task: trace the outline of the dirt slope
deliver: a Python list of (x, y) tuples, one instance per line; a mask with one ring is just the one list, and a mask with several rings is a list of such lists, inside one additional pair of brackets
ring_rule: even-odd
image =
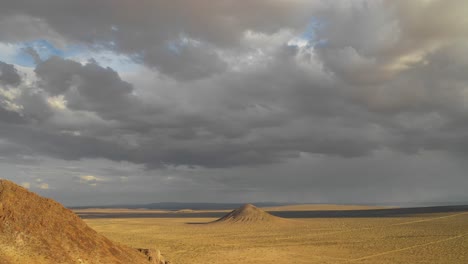
[(114, 243), (89, 227), (77, 216), (72, 212), (53, 200), (44, 198), (28, 190), (9, 181), (0, 179), (0, 263), (27, 263), (31, 264), (38, 263), (87, 263), (91, 264), (98, 263), (113, 264), (111, 263), (134, 264), (162, 263), (154, 257), (149, 261), (147, 256), (136, 249)]

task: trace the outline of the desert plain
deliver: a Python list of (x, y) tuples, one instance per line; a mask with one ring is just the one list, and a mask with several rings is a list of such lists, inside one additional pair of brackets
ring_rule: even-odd
[(303, 205), (269, 208), (263, 208), (268, 212), (279, 217), (269, 218), (262, 214), (263, 210), (246, 214), (238, 221), (213, 222), (227, 214), (230, 210), (208, 211), (187, 210), (175, 211), (162, 211), (119, 209), (94, 209), (74, 211), (91, 227), (112, 240), (136, 248), (159, 248), (172, 263), (183, 264), (203, 263), (222, 264), (254, 263), (258, 264), (283, 263), (327, 263), (331, 264), (350, 263), (386, 263), (468, 263), (468, 207), (461, 206), (406, 209), (357, 206), (321, 205)]

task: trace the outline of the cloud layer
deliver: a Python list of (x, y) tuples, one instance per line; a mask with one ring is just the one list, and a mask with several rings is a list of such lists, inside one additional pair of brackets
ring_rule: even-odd
[[(75, 1), (38, 0), (36, 1), (0, 1), (0, 42), (20, 45), (41, 39), (59, 50), (79, 50), (72, 57), (57, 53), (46, 57), (35, 47), (24, 48), (21, 56), (32, 56), (34, 67), (24, 67), (16, 60), (0, 62), (0, 158), (20, 164), (26, 158), (55, 160), (48, 166), (63, 162), (86, 164), (94, 160), (107, 164), (132, 164), (133, 171), (122, 173), (80, 170), (68, 177), (69, 181), (57, 180), (65, 188), (78, 182), (96, 185), (99, 179), (83, 179), (82, 175), (104, 175), (108, 180), (101, 185), (132, 182), (132, 176), (149, 177), (169, 188), (188, 186), (201, 191), (205, 185), (218, 190), (241, 190), (245, 194), (261, 192), (257, 199), (270, 199), (270, 193), (283, 186), (282, 201), (304, 186), (314, 189), (311, 185), (344, 192), (330, 197), (322, 193), (322, 199), (355, 197), (354, 184), (376, 184), (377, 191), (385, 188), (373, 180), (375, 175), (347, 175), (351, 163), (370, 167), (376, 175), (389, 168), (383, 164), (374, 167), (374, 161), (383, 155), (396, 161), (394, 174), (386, 172), (385, 182), (406, 193), (405, 184), (422, 180), (438, 182), (439, 175), (431, 175), (426, 169), (412, 170), (412, 164), (436, 165), (417, 160), (421, 156), (430, 161), (436, 155), (447, 164), (458, 164), (468, 153), (465, 119), (468, 109), (468, 25), (466, 1), (420, 0), (411, 1), (377, 0), (304, 1), (300, 0), (208, 1)], [(287, 185), (272, 169), (295, 175), (297, 185)], [(447, 168), (454, 186), (467, 183), (468, 179), (458, 178), (459, 170)], [(96, 60), (79, 56), (85, 54), (107, 54)], [(117, 57), (132, 63), (130, 68), (115, 62)], [(375, 201), (390, 201), (393, 194), (388, 194)], [(317, 199), (306, 195), (295, 200)], [(336, 166), (336, 170), (325, 169), (324, 165)], [(105, 66), (110, 61), (120, 69)], [(305, 156), (318, 161), (303, 162)], [(414, 163), (407, 163), (403, 157), (408, 157)], [(421, 196), (421, 200), (434, 198)]]

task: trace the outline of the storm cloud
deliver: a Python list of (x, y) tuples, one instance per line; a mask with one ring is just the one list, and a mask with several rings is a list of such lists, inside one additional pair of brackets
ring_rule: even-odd
[[(159, 185), (160, 196), (155, 194), (154, 199), (191, 200), (209, 200), (219, 193), (229, 193), (228, 202), (242, 196), (260, 200), (325, 202), (356, 201), (391, 202), (410, 191), (418, 196), (406, 198), (421, 201), (443, 199), (452, 201), (468, 199), (456, 186), (468, 183), (468, 178), (459, 176), (468, 153), (466, 116), (468, 112), (468, 26), (466, 1), (420, 0), (410, 1), (376, 0), (305, 1), (301, 0), (207, 1), (74, 1), (39, 0), (35, 1), (0, 1), (0, 42), (7, 47), (14, 46), (17, 54), (13, 56), (2, 55), (0, 65), (0, 164), (16, 175), (10, 177), (21, 182), (33, 182), (35, 176), (10, 166), (34, 160), (33, 166), (50, 168), (53, 172), (46, 178), (50, 195), (69, 201), (64, 191), (78, 184), (81, 191), (86, 192), (95, 186), (108, 196), (127, 191), (133, 201), (151, 200), (149, 180)], [(449, 177), (449, 184), (435, 196), (422, 192), (441, 184), (440, 177)], [(443, 176), (428, 172), (437, 167), (436, 160), (444, 164)], [(64, 173), (56, 168), (65, 164), (79, 169)], [(373, 186), (373, 191), (361, 191), (362, 184)], [(112, 170), (123, 163), (130, 169)], [(356, 197), (358, 188), (365, 197)], [(283, 188), (278, 198), (272, 196)], [(287, 181), (289, 174), (295, 181)]]
[(3, 85), (7, 85), (14, 86), (19, 85), (21, 81), (21, 78), (13, 64), (9, 64), (2, 62), (0, 62), (0, 81)]

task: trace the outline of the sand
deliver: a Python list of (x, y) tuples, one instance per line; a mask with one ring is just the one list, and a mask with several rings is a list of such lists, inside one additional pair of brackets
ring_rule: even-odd
[(252, 225), (246, 224), (212, 225), (206, 224), (219, 218), (190, 218), (185, 217), (171, 218), (153, 218), (87, 219), (87, 223), (98, 231), (115, 240), (124, 242), (134, 247), (143, 247), (157, 244), (173, 263), (180, 264), (208, 263), (221, 264), (253, 263), (257, 264), (284, 263), (328, 263), (332, 264), (347, 263), (388, 264), (399, 263), (426, 263), (457, 264), (468, 263), (468, 212), (448, 212), (446, 213), (427, 213), (419, 215), (410, 215), (386, 217), (364, 217), (310, 218), (294, 219), (294, 224), (280, 225)]

